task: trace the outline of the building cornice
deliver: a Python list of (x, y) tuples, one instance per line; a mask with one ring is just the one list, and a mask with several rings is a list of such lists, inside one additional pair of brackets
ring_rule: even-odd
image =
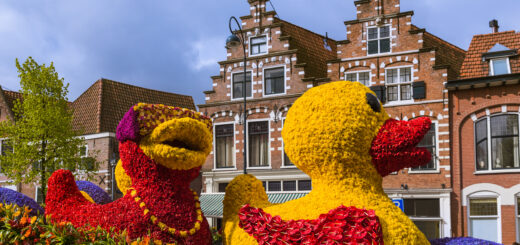
[(386, 19), (406, 16), (410, 15), (414, 15), (414, 12), (412, 11), (406, 11), (408, 12), (404, 12), (398, 13), (385, 15), (379, 16), (374, 16), (372, 17), (359, 19), (346, 21), (344, 23), (345, 25), (349, 25), (354, 24), (361, 23), (369, 21), (373, 21), (377, 19), (378, 18), (382, 18)]
[[(280, 51), (276, 52), (272, 52), (265, 55), (251, 57), (247, 57), (246, 60), (248, 61), (260, 59), (267, 58), (274, 56), (286, 55), (291, 54), (297, 53), (298, 50), (296, 49), (291, 49), (293, 50)], [(223, 61), (219, 61), (218, 64), (221, 65), (227, 64), (231, 64), (239, 62), (243, 62), (243, 57), (239, 58), (237, 58)]]
[(463, 79), (448, 81), (444, 86), (449, 90), (458, 90), (471, 89), (476, 87), (497, 86), (511, 84), (515, 84), (520, 83), (520, 73), (515, 73), (513, 74), (507, 74), (495, 76), (478, 77), (474, 78)]
[[(266, 97), (250, 99), (246, 99), (248, 103), (252, 103), (266, 101), (283, 99), (287, 99), (292, 98), (299, 97), (304, 93), (298, 93), (294, 94), (291, 94), (278, 96)], [(243, 101), (238, 100), (236, 101), (222, 101), (209, 103), (205, 104), (202, 104), (196, 105), (200, 108), (204, 108), (218, 106), (226, 105), (243, 104)]]

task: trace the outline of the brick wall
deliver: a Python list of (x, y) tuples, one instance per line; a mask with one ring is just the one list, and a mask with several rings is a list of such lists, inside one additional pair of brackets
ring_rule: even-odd
[[(452, 134), (451, 139), (453, 152), (452, 159), (452, 164), (454, 192), (453, 208), (452, 211), (453, 227), (455, 235), (460, 236), (468, 235), (467, 210), (462, 204), (464, 200), (463, 190), (472, 186), (484, 183), (498, 186), (501, 188), (481, 189), (481, 191), (490, 191), (495, 192), (500, 191), (502, 187), (505, 191), (497, 194), (502, 195), (501, 199), (508, 198), (515, 194), (514, 190), (508, 191), (511, 188), (519, 184), (519, 171), (513, 171), (498, 173), (476, 174), (475, 151), (475, 121), (486, 117), (499, 114), (508, 113), (518, 114), (520, 107), (520, 85), (504, 85), (506, 86), (485, 87), (450, 91), (449, 95), (450, 99), (451, 127)], [(505, 244), (510, 244), (516, 240), (516, 225), (514, 204), (501, 206), (502, 230), (502, 242)]]

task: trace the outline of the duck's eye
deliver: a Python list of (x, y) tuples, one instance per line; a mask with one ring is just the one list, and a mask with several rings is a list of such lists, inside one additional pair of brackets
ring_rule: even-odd
[(370, 93), (368, 93), (366, 94), (367, 102), (370, 106), (374, 112), (380, 112), (381, 110), (381, 106), (379, 102), (379, 101), (376, 96)]

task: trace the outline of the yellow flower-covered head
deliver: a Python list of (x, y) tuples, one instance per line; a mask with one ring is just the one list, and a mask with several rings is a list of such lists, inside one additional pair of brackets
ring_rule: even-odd
[(340, 175), (348, 173), (359, 174), (377, 175), (375, 168), (371, 165), (367, 166), (370, 157), (369, 152), (372, 141), (380, 128), (389, 117), (371, 90), (358, 82), (350, 82), (340, 81), (322, 85), (312, 88), (295, 101), (287, 115), (282, 134), (285, 145), (285, 151), (295, 165), (314, 179), (326, 177), (332, 174)]
[(201, 166), (204, 162), (212, 147), (212, 123), (210, 118), (202, 115), (198, 112), (183, 108), (154, 104), (139, 103), (131, 108), (125, 115), (118, 126), (117, 131), (117, 139), (122, 142), (129, 140), (137, 142), (146, 155), (158, 163), (169, 168), (179, 170), (186, 170)]

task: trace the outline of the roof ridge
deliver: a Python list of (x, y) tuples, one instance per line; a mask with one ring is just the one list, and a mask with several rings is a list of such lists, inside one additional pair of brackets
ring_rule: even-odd
[(105, 78), (101, 78), (100, 80), (102, 80), (105, 82), (114, 83), (120, 85), (132, 87), (143, 89), (150, 90), (162, 93), (166, 93), (175, 95), (187, 97), (191, 97), (192, 96), (180, 94), (171, 92), (163, 91), (155, 89), (147, 88), (134, 85), (122, 82), (109, 79)]
[(323, 35), (319, 34), (315, 32), (305, 28), (297, 25), (285, 20), (279, 19), (281, 18), (273, 17), (276, 19), (287, 24), (294, 26), (294, 27), (302, 29), (316, 35), (321, 37), (322, 38), (326, 38), (331, 41), (336, 42), (336, 40), (330, 37), (326, 37)]
[(510, 31), (506, 31), (494, 33), (478, 34), (473, 36), (475, 37), (488, 36), (495, 35), (512, 34), (512, 33), (515, 34), (520, 34), (520, 33), (515, 31), (516, 30), (508, 30)]
[(425, 31), (426, 34), (432, 36), (432, 37), (437, 39), (442, 42), (457, 49), (462, 52), (466, 53), (467, 51), (447, 41), (427, 31)]
[(99, 91), (99, 95), (98, 93), (99, 99), (98, 97), (97, 113), (96, 132), (99, 133), (101, 128), (101, 119), (103, 100), (102, 101), (103, 95), (103, 79), (100, 79), (100, 82), (98, 86), (100, 86)]

